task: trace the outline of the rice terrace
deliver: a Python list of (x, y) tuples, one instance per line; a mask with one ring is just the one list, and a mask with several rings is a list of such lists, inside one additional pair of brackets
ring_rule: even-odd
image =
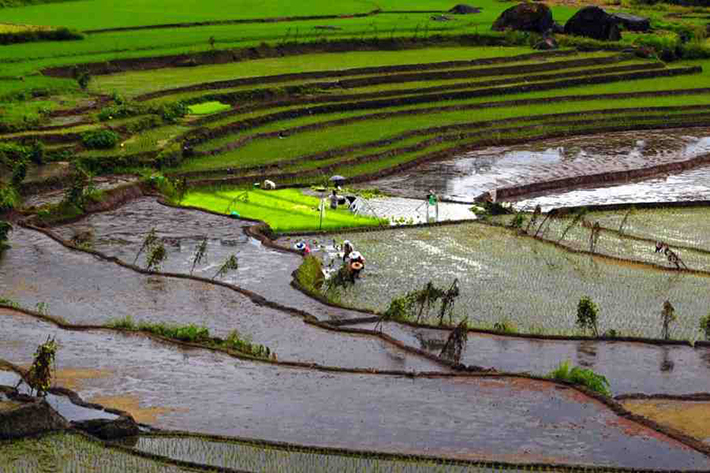
[(0, 0), (0, 473), (149, 472), (609, 472), (710, 471), (710, 2), (706, 0), (462, 0), (283, 1), (271, 0)]

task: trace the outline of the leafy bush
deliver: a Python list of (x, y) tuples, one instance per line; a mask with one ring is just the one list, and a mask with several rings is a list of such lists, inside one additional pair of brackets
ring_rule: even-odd
[(14, 164), (11, 180), (12, 186), (19, 187), (24, 180), (26, 176), (27, 172), (27, 162), (23, 160), (19, 160)]
[(80, 72), (76, 78), (77, 82), (79, 86), (82, 90), (86, 90), (92, 78), (92, 76), (87, 72)]
[(548, 377), (560, 381), (565, 381), (584, 386), (600, 394), (611, 397), (610, 384), (605, 376), (597, 374), (593, 370), (577, 367), (570, 368), (570, 363), (568, 359), (559, 365), (557, 369), (548, 374)]
[(182, 156), (182, 145), (178, 142), (172, 142), (163, 148), (159, 153), (155, 160), (155, 166), (159, 169), (176, 166), (180, 163)]
[(20, 201), (20, 196), (16, 189), (12, 186), (0, 184), (0, 211), (8, 211), (13, 209), (19, 205)]
[(10, 247), (7, 243), (9, 234), (13, 229), (12, 225), (4, 220), (0, 220), (0, 252)]
[(45, 151), (44, 144), (38, 140), (33, 140), (27, 148), (27, 154), (31, 162), (35, 164), (39, 165), (43, 164)]
[(305, 257), (302, 263), (296, 271), (296, 279), (301, 286), (310, 291), (317, 292), (322, 288), (325, 278), (323, 272), (322, 264), (319, 258), (311, 255)]
[(699, 326), (700, 329), (703, 333), (706, 339), (706, 340), (710, 340), (710, 313), (708, 313), (708, 314), (700, 319)]
[(188, 105), (182, 102), (175, 102), (177, 103), (165, 104), (159, 109), (159, 113), (163, 119), (167, 123), (175, 123), (181, 118), (185, 116), (189, 113)]
[(0, 143), (0, 163), (9, 168), (12, 169), (17, 161), (23, 161), (30, 158), (30, 151), (27, 147), (14, 143)]
[(55, 29), (29, 29), (25, 31), (5, 33), (0, 33), (0, 45), (5, 45), (22, 43), (40, 41), (55, 41), (78, 40), (84, 39), (84, 35), (76, 31), (63, 27)]
[(577, 308), (577, 318), (576, 325), (585, 331), (590, 329), (595, 337), (598, 336), (598, 307), (589, 297), (585, 296), (580, 299)]
[(101, 121), (105, 121), (113, 119), (125, 118), (141, 114), (143, 111), (141, 107), (132, 104), (124, 103), (119, 104), (102, 108), (98, 115), (98, 119)]
[(88, 149), (110, 149), (115, 147), (120, 138), (118, 134), (111, 130), (102, 129), (104, 130), (95, 130), (84, 132), (81, 136), (83, 145)]

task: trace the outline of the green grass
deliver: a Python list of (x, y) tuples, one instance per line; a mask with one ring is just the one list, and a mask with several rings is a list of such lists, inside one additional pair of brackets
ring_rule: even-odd
[(231, 106), (217, 101), (211, 101), (209, 102), (204, 102), (199, 104), (188, 106), (189, 113), (193, 115), (207, 115), (227, 110), (231, 108)]
[(167, 125), (140, 133), (127, 139), (112, 149), (102, 150), (89, 150), (81, 152), (76, 156), (123, 156), (138, 153), (159, 150), (166, 146), (170, 140), (189, 130), (188, 127), (180, 125)]
[(551, 372), (548, 376), (552, 379), (560, 381), (565, 381), (584, 386), (602, 395), (610, 397), (611, 395), (609, 381), (602, 375), (600, 375), (589, 369), (578, 367), (574, 367), (570, 368), (570, 361), (565, 361), (560, 364), (558, 368)]
[(338, 53), (323, 53), (262, 59), (233, 63), (214, 65), (208, 65), (191, 68), (187, 74), (185, 68), (169, 68), (147, 71), (135, 71), (96, 77), (91, 86), (92, 90), (105, 92), (114, 90), (126, 95), (133, 96), (170, 88), (183, 87), (207, 82), (292, 73), (326, 71), (368, 67), (401, 65), (512, 56), (529, 53), (531, 48), (515, 47), (435, 47), (424, 49), (393, 51), (358, 51)]
[[(189, 191), (181, 202), (182, 205), (198, 207), (221, 213), (228, 214), (232, 211), (238, 212), (241, 217), (264, 221), (276, 232), (302, 231), (324, 229), (330, 229), (372, 226), (376, 226), (381, 223), (376, 219), (358, 216), (346, 210), (339, 209), (334, 211), (327, 206), (321, 227), (318, 208), (320, 200), (316, 197), (303, 194), (302, 190), (294, 189), (284, 189), (272, 191), (236, 189), (211, 191), (199, 190)], [(235, 201), (239, 196), (243, 196), (246, 192), (248, 196), (248, 201)]]

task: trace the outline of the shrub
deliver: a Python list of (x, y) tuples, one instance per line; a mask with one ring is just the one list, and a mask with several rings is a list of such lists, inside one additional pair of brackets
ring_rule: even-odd
[(516, 213), (510, 224), (511, 227), (517, 229), (522, 229), (523, 226), (525, 222), (525, 218), (522, 212), (517, 212), (519, 213)]
[(26, 176), (27, 172), (27, 162), (23, 160), (19, 160), (14, 164), (11, 180), (12, 186), (19, 187), (24, 180)]
[(182, 158), (182, 145), (178, 142), (172, 142), (163, 148), (155, 159), (155, 166), (160, 169), (177, 166), (180, 162)]
[(27, 153), (30, 160), (32, 163), (39, 165), (43, 164), (45, 148), (43, 143), (38, 140), (34, 140), (30, 144), (27, 149)]
[(175, 102), (177, 103), (166, 104), (161, 107), (159, 113), (163, 119), (167, 123), (175, 123), (181, 118), (188, 114), (189, 110), (187, 105), (182, 102)]
[(92, 76), (87, 72), (82, 72), (80, 73), (79, 73), (76, 79), (79, 86), (82, 90), (86, 90), (92, 78)]
[(611, 396), (610, 388), (610, 384), (605, 376), (600, 375), (589, 369), (577, 367), (570, 368), (570, 362), (568, 360), (561, 363), (555, 370), (548, 374), (548, 377), (560, 381), (566, 381), (574, 384), (578, 384), (586, 387), (593, 391), (606, 396)]
[(84, 132), (81, 136), (83, 145), (88, 149), (110, 149), (115, 147), (120, 138), (118, 134), (111, 130), (102, 129), (104, 130), (95, 130)]
[(0, 211), (8, 211), (13, 209), (19, 205), (20, 201), (20, 196), (16, 189), (12, 186), (0, 184)]
[(310, 255), (305, 257), (302, 263), (296, 271), (296, 279), (299, 284), (306, 289), (313, 292), (317, 292), (322, 288), (325, 278), (322, 266), (320, 259), (312, 255)]
[(598, 307), (589, 297), (585, 296), (580, 299), (577, 308), (577, 318), (576, 325), (586, 332), (587, 329), (591, 330), (594, 336), (598, 336)]
[(706, 339), (706, 340), (710, 340), (710, 311), (708, 314), (700, 319), (699, 326), (700, 329), (703, 333)]
[(119, 104), (102, 108), (98, 115), (98, 119), (101, 121), (105, 121), (113, 119), (125, 118), (138, 115), (142, 112), (142, 108), (135, 105), (124, 103)]
[(10, 247), (7, 243), (9, 234), (13, 229), (12, 225), (4, 220), (0, 220), (0, 253)]

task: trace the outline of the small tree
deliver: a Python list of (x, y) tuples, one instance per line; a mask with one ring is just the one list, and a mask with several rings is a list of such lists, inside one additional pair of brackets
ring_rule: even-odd
[(13, 168), (11, 179), (12, 185), (18, 188), (24, 180), (26, 176), (27, 172), (27, 163), (24, 159), (16, 162)]
[(133, 264), (136, 264), (140, 255), (146, 250), (150, 251), (151, 248), (157, 243), (158, 239), (155, 228), (152, 228), (146, 237), (145, 237), (141, 247), (135, 257)]
[(207, 237), (206, 236), (198, 247), (194, 256), (192, 265), (190, 273), (192, 275), (197, 264), (199, 264), (205, 256), (207, 251)]
[(598, 307), (588, 296), (584, 296), (580, 300), (577, 307), (577, 318), (576, 325), (584, 331), (590, 330), (595, 337), (598, 337)]
[(151, 247), (149, 252), (146, 258), (146, 269), (151, 270), (159, 270), (161, 265), (167, 258), (167, 252), (164, 243), (161, 241), (159, 241)]
[(80, 73), (79, 73), (76, 79), (79, 86), (82, 90), (86, 90), (92, 78), (92, 76), (87, 72), (82, 72)]
[(33, 363), (24, 380), (28, 384), (31, 389), (35, 391), (37, 396), (44, 397), (47, 393), (51, 386), (52, 380), (52, 367), (55, 362), (55, 358), (57, 349), (57, 344), (54, 338), (48, 338), (46, 342), (40, 345), (36, 350)]
[(670, 325), (677, 320), (677, 316), (674, 308), (672, 304), (667, 300), (663, 303), (662, 316), (663, 327), (662, 332), (662, 337), (665, 341), (670, 339)]
[(459, 363), (467, 343), (468, 329), (468, 320), (466, 317), (450, 334), (445, 345), (440, 353), (441, 357), (448, 359), (456, 363)]
[(9, 234), (13, 229), (12, 225), (4, 220), (0, 220), (0, 253), (10, 247), (7, 243)]
[(710, 340), (710, 311), (706, 316), (700, 319), (699, 327), (701, 331), (704, 335), (706, 340)]
[(217, 273), (213, 276), (213, 280), (219, 277), (223, 277), (227, 275), (231, 271), (238, 269), (238, 260), (236, 255), (231, 255), (220, 268)]

